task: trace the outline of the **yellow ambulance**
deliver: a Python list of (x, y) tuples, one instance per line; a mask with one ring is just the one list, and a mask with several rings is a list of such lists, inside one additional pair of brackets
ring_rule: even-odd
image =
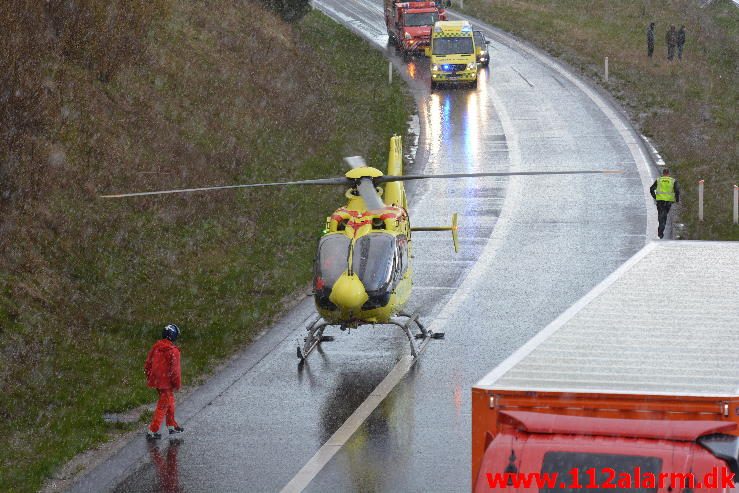
[(426, 48), (426, 55), (430, 57), (431, 77), (431, 88), (433, 89), (442, 84), (469, 84), (476, 88), (477, 84), (478, 67), (472, 27), (468, 21), (437, 21), (434, 25), (432, 32), (431, 46)]

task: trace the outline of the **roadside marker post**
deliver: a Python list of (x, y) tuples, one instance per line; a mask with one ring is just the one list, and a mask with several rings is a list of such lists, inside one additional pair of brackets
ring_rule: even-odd
[(735, 184), (733, 187), (733, 224), (739, 224), (739, 185)]
[(605, 81), (608, 82), (609, 76), (609, 61), (607, 55), (605, 58), (604, 64), (605, 68), (604, 72), (605, 76)]
[(698, 207), (698, 211), (699, 221), (703, 222), (704, 214), (704, 204), (703, 200), (704, 196), (704, 180), (700, 179), (698, 183), (698, 196), (699, 194), (698, 201), (699, 199)]
[(392, 85), (393, 73), (393, 67), (392, 62), (389, 62), (388, 65), (388, 75), (389, 85)]

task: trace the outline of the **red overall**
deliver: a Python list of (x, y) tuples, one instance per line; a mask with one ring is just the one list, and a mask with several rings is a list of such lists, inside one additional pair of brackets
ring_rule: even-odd
[(158, 390), (159, 398), (149, 430), (157, 433), (166, 414), (166, 427), (177, 427), (178, 425), (175, 420), (175, 403), (174, 390), (179, 390), (181, 385), (180, 350), (170, 340), (162, 339), (155, 343), (148, 354), (144, 369), (147, 379), (147, 385)]

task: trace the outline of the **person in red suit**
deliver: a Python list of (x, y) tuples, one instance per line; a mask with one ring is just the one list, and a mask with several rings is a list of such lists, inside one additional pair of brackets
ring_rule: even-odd
[(180, 334), (180, 330), (175, 324), (169, 324), (163, 329), (162, 338), (155, 343), (148, 354), (144, 368), (148, 386), (157, 389), (159, 397), (152, 421), (147, 432), (147, 439), (158, 439), (162, 437), (159, 432), (162, 422), (166, 415), (166, 425), (170, 435), (184, 432), (182, 427), (178, 425), (175, 419), (175, 402), (174, 391), (180, 389), (181, 385), (180, 350), (174, 343)]

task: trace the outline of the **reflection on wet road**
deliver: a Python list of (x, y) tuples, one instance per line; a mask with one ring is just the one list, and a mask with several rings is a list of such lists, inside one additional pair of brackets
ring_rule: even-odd
[[(647, 220), (642, 182), (633, 148), (620, 123), (577, 86), (537, 59), (486, 29), (487, 38), (493, 39), (490, 68), (481, 71), (478, 88), (429, 90), (429, 66), (423, 58), (404, 63), (388, 49), (387, 54), (403, 74), (417, 100), (422, 133), (415, 172), (436, 173), (495, 171), (624, 168), (623, 176), (566, 176), (436, 180), (412, 184), (411, 217), (414, 227), (447, 224), (453, 212), (460, 212), (460, 253), (455, 255), (449, 235), (420, 232), (414, 234), (414, 290), (408, 311), (417, 311), (438, 330), (446, 332), (446, 340), (430, 342), (425, 354), (306, 488), (311, 491), (469, 491), (470, 386), (644, 245)], [(197, 391), (181, 407), (187, 414), (187, 441), (176, 447), (149, 453), (148, 460), (130, 469), (117, 491), (165, 491), (171, 484), (184, 491), (276, 491), (285, 486), (410, 350), (404, 335), (394, 327), (376, 326), (335, 334), (336, 340), (317, 349), (298, 370), (294, 343), (314, 311), (308, 298), (207, 387)], [(315, 0), (313, 4), (385, 50), (386, 39), (380, 0)], [(142, 446), (136, 442), (128, 447), (129, 456), (136, 456)]]
[[(136, 491), (143, 492), (180, 493), (186, 491), (180, 485), (178, 469), (178, 453), (180, 448), (184, 442), (182, 439), (172, 439), (161, 444), (157, 442), (151, 442), (147, 443), (148, 457), (152, 466), (141, 472), (138, 482)], [(131, 490), (126, 486), (122, 485), (115, 489), (116, 492)]]

